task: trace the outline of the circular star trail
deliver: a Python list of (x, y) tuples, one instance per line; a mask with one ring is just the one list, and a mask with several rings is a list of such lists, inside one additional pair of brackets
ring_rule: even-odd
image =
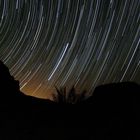
[(140, 0), (61, 0), (0, 0), (0, 58), (10, 69), (11, 74), (20, 81), (21, 90), (30, 95), (41, 97), (47, 97), (51, 90), (56, 86), (63, 86), (70, 87), (73, 85), (80, 91), (87, 89), (89, 93), (92, 92), (97, 85), (108, 83), (126, 81), (134, 81), (140, 83), (140, 25)]

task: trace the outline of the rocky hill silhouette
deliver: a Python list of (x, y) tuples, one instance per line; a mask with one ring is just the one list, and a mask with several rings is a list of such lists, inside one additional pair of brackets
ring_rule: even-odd
[[(95, 89), (93, 97), (95, 102), (95, 111), (97, 115), (98, 121), (98, 127), (103, 128), (103, 133), (105, 130), (111, 133), (111, 138), (114, 139), (121, 139), (119, 138), (126, 139), (139, 139), (138, 133), (137, 132), (140, 128), (139, 121), (140, 123), (140, 117), (139, 113), (140, 109), (140, 87), (138, 84), (131, 82), (124, 82), (120, 83), (116, 83), (103, 85), (99, 86)], [(102, 139), (104, 138), (103, 136)]]
[(19, 140), (46, 140), (63, 139), (67, 140), (72, 139), (82, 139), (89, 140), (93, 139), (98, 140), (114, 140), (123, 139), (130, 140), (139, 139), (140, 121), (140, 117), (139, 113), (140, 109), (140, 85), (136, 83), (132, 82), (126, 82), (109, 84), (103, 85), (96, 87), (94, 93), (88, 99), (72, 104), (68, 102), (62, 100), (57, 102), (58, 103), (45, 99), (41, 99), (34, 97), (26, 95), (20, 91), (19, 82), (15, 80), (13, 76), (10, 75), (9, 70), (0, 60), (0, 119), (0, 139), (5, 140), (12, 140), (10, 139)]

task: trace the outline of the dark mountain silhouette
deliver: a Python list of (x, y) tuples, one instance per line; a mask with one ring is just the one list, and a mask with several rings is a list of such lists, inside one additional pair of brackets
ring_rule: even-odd
[[(49, 100), (40, 99), (30, 96), (25, 95), (25, 94), (20, 91), (19, 82), (20, 81), (15, 80), (13, 76), (11, 76), (7, 67), (1, 62), (0, 63), (0, 88), (1, 96), (0, 101), (1, 99), (1, 104), (6, 105), (10, 104), (10, 106), (12, 105), (16, 105), (14, 104), (19, 103), (19, 105), (23, 105), (21, 104), (24, 103), (24, 107), (25, 106), (30, 104), (31, 105), (41, 104), (40, 105), (45, 103), (49, 104), (48, 103), (52, 104), (52, 103), (54, 104), (55, 103)], [(26, 103), (25, 105), (25, 101), (26, 99)], [(18, 109), (18, 105), (16, 108)]]
[(67, 139), (67, 140), (71, 139), (100, 140), (117, 140), (121, 138), (125, 140), (135, 139), (139, 139), (140, 119), (139, 110), (140, 112), (140, 87), (137, 83), (131, 82), (126, 82), (109, 84), (103, 85), (96, 87), (94, 93), (87, 99), (80, 102), (79, 100), (82, 96), (78, 97), (78, 101), (76, 104), (75, 100), (77, 100), (77, 96), (75, 96), (75, 91), (73, 87), (68, 96), (69, 98), (68, 102), (64, 101), (62, 95), (58, 89), (59, 97), (57, 99), (57, 103), (49, 100), (36, 98), (31, 96), (28, 96), (21, 92), (19, 86), (19, 82), (15, 80), (13, 76), (11, 76), (7, 67), (0, 61), (0, 125), (0, 139), (5, 140), (29, 140), (27, 139), (42, 140)]
[[(28, 96), (21, 92), (19, 88), (19, 82), (15, 80), (13, 76), (10, 75), (9, 70), (1, 61), (0, 63), (0, 117), (0, 139), (5, 140), (9, 139), (7, 140), (15, 139), (22, 140), (34, 139), (38, 140), (43, 139), (71, 139), (83, 137), (87, 138), (88, 136), (88, 128), (81, 127), (82, 125), (79, 119), (75, 113), (77, 112), (75, 108), (72, 106), (64, 104), (60, 104), (49, 100), (36, 98), (31, 96)], [(77, 133), (77, 130), (81, 132), (83, 133)]]

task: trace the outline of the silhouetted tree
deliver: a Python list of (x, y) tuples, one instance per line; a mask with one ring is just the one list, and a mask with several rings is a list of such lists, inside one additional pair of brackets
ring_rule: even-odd
[(79, 102), (85, 99), (86, 95), (86, 90), (85, 90), (81, 93), (80, 94), (76, 93), (76, 90), (74, 86), (73, 85), (71, 89), (70, 87), (70, 89), (67, 93), (66, 87), (61, 87), (59, 88), (55, 86), (57, 92), (57, 96), (56, 94), (53, 94), (53, 97), (54, 101), (55, 101), (59, 103), (70, 104), (74, 104)]

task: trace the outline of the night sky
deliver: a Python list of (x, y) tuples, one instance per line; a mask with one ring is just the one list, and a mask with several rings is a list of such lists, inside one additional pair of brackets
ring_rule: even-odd
[(0, 0), (0, 58), (10, 69), (11, 74), (20, 81), (21, 90), (30, 95), (41, 97), (46, 97), (53, 91), (54, 85), (58, 86), (65, 86), (70, 87), (74, 84), (79, 92), (85, 89), (91, 94), (96, 86), (107, 83), (127, 81), (134, 81), (140, 83), (140, 4), (140, 0)]

